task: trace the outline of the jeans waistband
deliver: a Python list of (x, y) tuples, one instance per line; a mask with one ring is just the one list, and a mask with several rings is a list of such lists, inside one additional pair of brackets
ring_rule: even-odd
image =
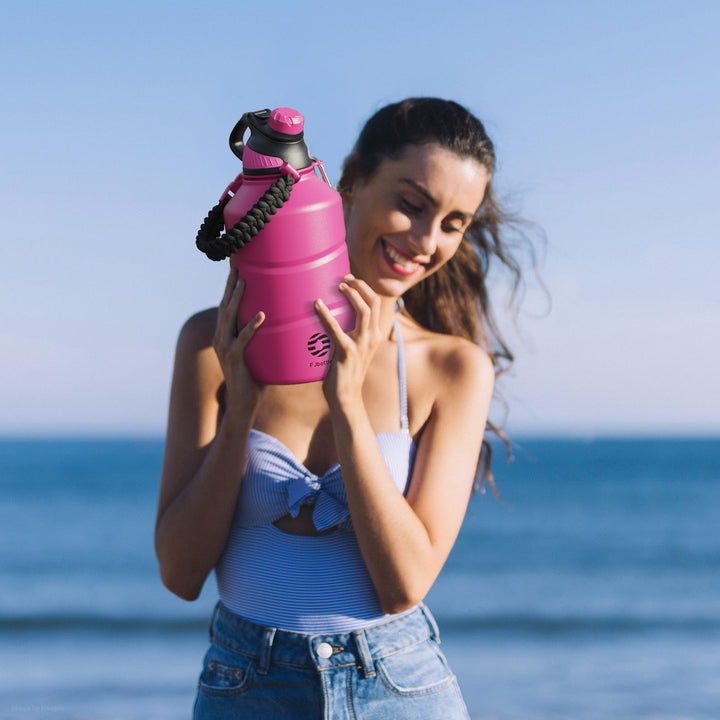
[(360, 665), (366, 676), (374, 675), (373, 660), (384, 657), (431, 638), (439, 641), (438, 629), (433, 616), (424, 604), (420, 604), (411, 610), (378, 623), (352, 632), (306, 634), (268, 627), (248, 621), (234, 614), (218, 601), (210, 625), (211, 641), (257, 661), (257, 672), (265, 673), (273, 662), (300, 667), (313, 667), (320, 671), (350, 665)]

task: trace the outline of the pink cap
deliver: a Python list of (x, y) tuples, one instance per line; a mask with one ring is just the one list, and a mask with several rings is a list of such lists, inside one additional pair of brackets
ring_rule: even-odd
[(268, 122), (269, 127), (277, 132), (294, 135), (302, 132), (304, 125), (304, 118), (299, 112), (291, 108), (281, 107), (273, 110), (270, 115)]

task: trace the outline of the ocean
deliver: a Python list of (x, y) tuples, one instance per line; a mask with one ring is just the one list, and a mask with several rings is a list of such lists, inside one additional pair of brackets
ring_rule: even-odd
[[(457, 545), (426, 601), (439, 621), (445, 653), (459, 678), (473, 720), (716, 720), (720, 718), (720, 439), (547, 439), (517, 438), (513, 462), (504, 462), (498, 448), (495, 472), (502, 503), (489, 491), (472, 499)], [(0, 439), (0, 719), (7, 720), (176, 720), (190, 717), (200, 665), (207, 643), (207, 624), (217, 595), (211, 577), (198, 601), (189, 604), (166, 592), (159, 580), (152, 539), (162, 451), (162, 440), (100, 439)]]

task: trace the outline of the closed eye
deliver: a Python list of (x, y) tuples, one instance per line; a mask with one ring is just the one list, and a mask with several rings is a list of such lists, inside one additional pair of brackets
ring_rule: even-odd
[(464, 214), (459, 212), (451, 212), (443, 221), (442, 226), (443, 232), (450, 233), (464, 233), (471, 222), (471, 218)]
[(443, 223), (442, 228), (443, 232), (448, 233), (464, 233), (464, 227), (460, 226), (455, 226), (447, 223)]
[(416, 215), (422, 212), (423, 208), (420, 206), (410, 201), (406, 198), (401, 196), (399, 199), (399, 203), (400, 209), (409, 214)]

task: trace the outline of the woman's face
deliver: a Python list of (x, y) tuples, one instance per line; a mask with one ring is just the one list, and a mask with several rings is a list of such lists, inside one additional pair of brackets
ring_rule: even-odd
[(370, 180), (357, 182), (349, 192), (344, 193), (346, 237), (352, 272), (367, 282), (378, 294), (397, 297), (438, 269), (451, 258), (462, 241), (463, 235), (483, 199), (490, 177), (486, 168), (473, 158), (462, 157), (437, 145), (409, 146), (400, 158), (384, 160)]

